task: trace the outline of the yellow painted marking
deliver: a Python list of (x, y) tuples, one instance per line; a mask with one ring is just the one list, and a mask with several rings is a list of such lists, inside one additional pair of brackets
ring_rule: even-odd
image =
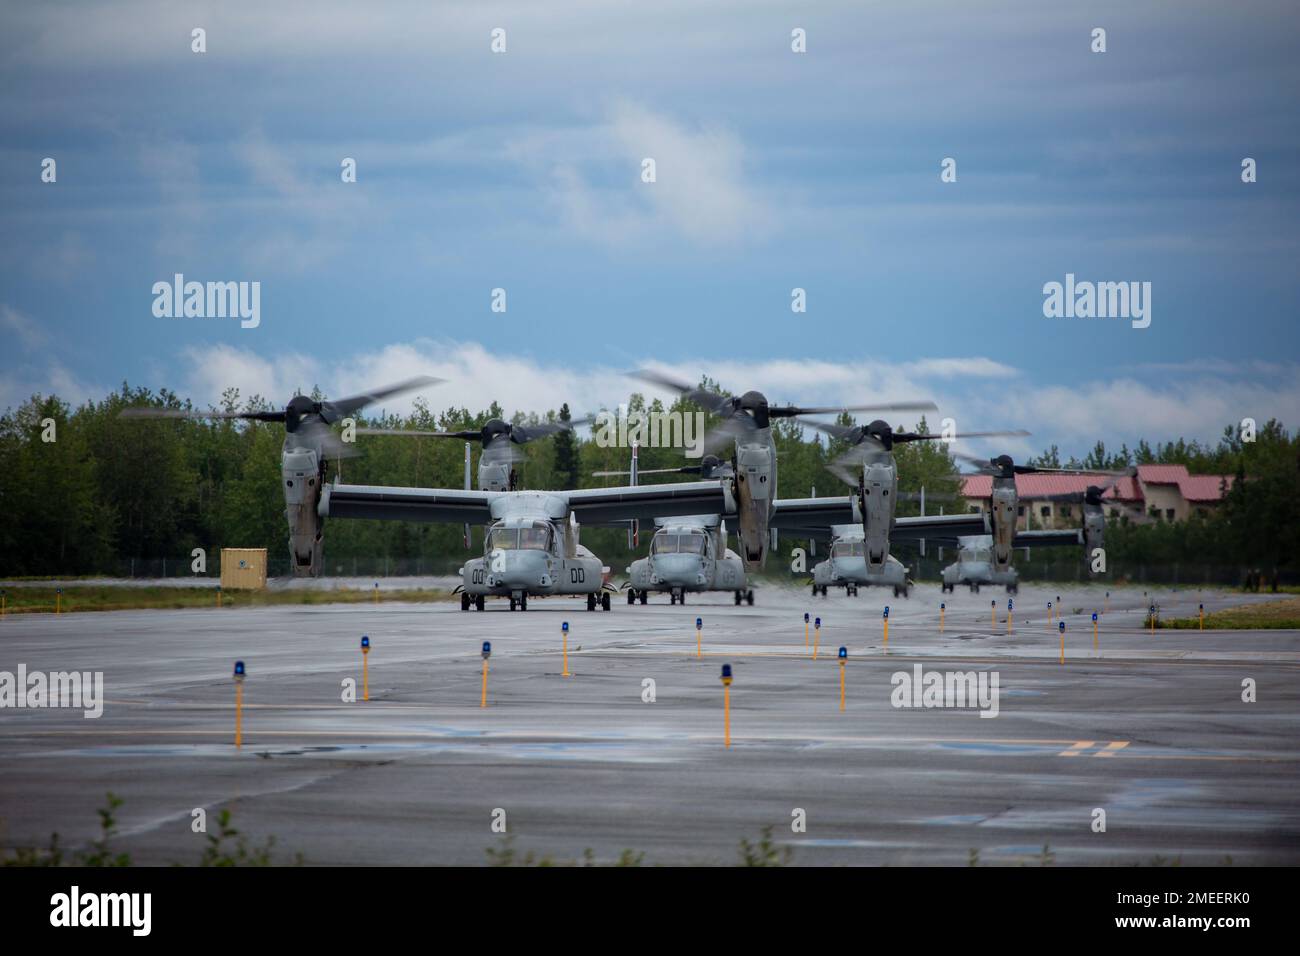
[(1095, 754), (1096, 757), (1113, 757), (1116, 752), (1128, 746), (1129, 741), (1112, 741), (1101, 751)]
[(1096, 745), (1094, 741), (1080, 741), (1075, 743), (1068, 749), (1057, 755), (1067, 757), (1080, 756), (1084, 750), (1091, 748)]

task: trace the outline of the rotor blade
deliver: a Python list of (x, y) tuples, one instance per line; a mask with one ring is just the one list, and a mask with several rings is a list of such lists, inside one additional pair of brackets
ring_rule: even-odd
[(230, 420), (237, 419), (271, 422), (285, 422), (285, 411), (227, 412), (160, 408), (145, 406), (138, 406), (124, 409), (119, 413), (119, 417), (128, 418), (204, 419)]
[(791, 417), (805, 415), (868, 412), (879, 412), (938, 411), (938, 406), (931, 401), (891, 403), (860, 405), (798, 407), (794, 406), (769, 407), (768, 411), (769, 417)]
[(315, 444), (319, 447), (322, 457), (333, 459), (355, 457), (361, 453), (354, 444), (343, 442), (335, 432), (322, 422), (310, 420), (304, 422), (297, 431), (298, 439), (305, 444)]
[(481, 436), (480, 431), (470, 430), (451, 432), (431, 431), (407, 429), (395, 429), (364, 427), (356, 428), (356, 434), (365, 435), (382, 435), (451, 438), (466, 440), (478, 440)]
[[(640, 476), (664, 474), (698, 474), (702, 472), (702, 466), (684, 466), (677, 468), (647, 469), (639, 469), (637, 473)], [(591, 473), (593, 477), (607, 477), (628, 476), (632, 473), (628, 470), (616, 470), (612, 471), (595, 471)]]
[(995, 474), (999, 473), (999, 469), (987, 458), (980, 458), (964, 453), (954, 451), (950, 453), (953, 458), (959, 459), (979, 469), (979, 474)]
[(811, 427), (842, 441), (856, 441), (862, 434), (861, 426), (847, 426), (836, 423), (819, 422), (800, 418), (800, 423)]
[(429, 376), (417, 376), (398, 383), (334, 401), (321, 402), (321, 416), (329, 423), (347, 416), (365, 406), (400, 393), (443, 382), (444, 380)]
[(663, 373), (652, 370), (642, 369), (631, 373), (631, 377), (675, 391), (685, 399), (715, 413), (720, 413), (731, 401), (730, 397), (711, 392), (686, 383)]
[(586, 417), (581, 419), (573, 420), (566, 422), (560, 421), (526, 425), (512, 425), (510, 431), (511, 440), (520, 443), (524, 443), (556, 434), (563, 431), (570, 431), (577, 427), (585, 426), (595, 421), (594, 417)]
[(893, 442), (902, 443), (925, 440), (953, 440), (975, 438), (998, 437), (1029, 437), (1030, 432), (1022, 430), (1008, 430), (1000, 431), (965, 432), (945, 437), (942, 433), (925, 433), (893, 432)]

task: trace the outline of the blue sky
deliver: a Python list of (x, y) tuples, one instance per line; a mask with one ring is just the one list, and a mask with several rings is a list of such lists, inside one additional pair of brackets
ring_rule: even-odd
[[(0, 407), (40, 390), (81, 401), (127, 380), (214, 401), (227, 383), (279, 399), (317, 382), (333, 395), (425, 371), (450, 380), (427, 396), (432, 405), (593, 408), (625, 397), (624, 370), (653, 363), (692, 379), (706, 371), (733, 389), (762, 388), (776, 401), (838, 402), (932, 398), (964, 428), (1025, 427), (1035, 434), (1009, 451), (1216, 435), (1243, 416), (1300, 423), (1300, 189), (1300, 13), (1293, 3), (777, 3), (761, 2), (186, 3), (10, 4), (0, 14), (0, 343)], [(188, 279), (260, 281), (262, 324), (153, 317), (151, 286), (181, 271)], [(1042, 286), (1071, 272), (1082, 279), (1152, 283), (1152, 324), (1044, 317)], [(357, 159), (358, 183), (340, 182), (341, 158)], [(656, 158), (658, 182), (639, 182), (642, 157)], [(1258, 183), (1240, 182), (1242, 157), (1258, 161)], [(807, 289), (808, 312), (790, 312), (791, 288)], [(940, 183), (939, 162), (956, 158), (958, 182)], [(58, 183), (40, 182), (40, 161), (57, 159)], [(206, 28), (208, 53), (190, 52), (192, 28)], [(1107, 53), (1089, 51), (1092, 28), (1107, 29)], [(507, 313), (490, 312), (491, 289), (507, 289)], [(792, 28), (807, 30), (807, 54), (790, 52)], [(489, 52), (492, 28), (506, 29), (507, 53)]]

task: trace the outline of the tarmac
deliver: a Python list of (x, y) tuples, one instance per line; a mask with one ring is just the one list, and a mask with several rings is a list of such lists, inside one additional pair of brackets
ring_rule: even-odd
[[(461, 612), (458, 603), (283, 606), (9, 616), (0, 621), (0, 672), (103, 671), (103, 716), (88, 720), (79, 708), (0, 709), (0, 846), (45, 846), (55, 830), (66, 848), (89, 845), (107, 791), (122, 798), (113, 846), (139, 864), (197, 863), (207, 838), (192, 825), (201, 808), (212, 832), (221, 808), (251, 845), (273, 837), (275, 861), (333, 865), (482, 865), (503, 852), (557, 862), (613, 862), (627, 849), (649, 864), (736, 864), (769, 826), (774, 849), (795, 865), (1028, 865), (1297, 864), (1300, 856), (1300, 631), (1146, 630), (1145, 608), (1157, 602), (1165, 619), (1268, 598), (1217, 591), (1113, 589), (1023, 584), (1009, 629), (1002, 589), (942, 595), (937, 585), (918, 586), (907, 600), (880, 589), (812, 598), (805, 589), (760, 588), (754, 606), (735, 607), (730, 594), (690, 595), (687, 606), (615, 604), (611, 612), (587, 612), (579, 598), (534, 599), (524, 613), (490, 601), (487, 612)], [(997, 717), (980, 717), (980, 706), (898, 707), (901, 677), (969, 672), (998, 680)], [(236, 750), (233, 663), (245, 661), (241, 747)], [(730, 747), (724, 746), (723, 664), (731, 664)], [(486, 707), (481, 707), (483, 640), (491, 642)], [(369, 700), (343, 701), (348, 679), (369, 690)], [(844, 710), (836, 651), (846, 647)], [(359, 641), (371, 638), (364, 680)], [(804, 612), (822, 620), (805, 638)], [(566, 678), (562, 621), (569, 622)], [(1066, 623), (1064, 665), (1057, 621)], [(1090, 616), (1099, 613), (1096, 649)]]

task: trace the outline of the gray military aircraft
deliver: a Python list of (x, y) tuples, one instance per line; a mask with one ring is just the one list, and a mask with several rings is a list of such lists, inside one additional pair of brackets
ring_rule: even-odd
[[(1106, 491), (1120, 480), (1137, 472), (1132, 468), (1121, 471), (1102, 471), (1017, 465), (1010, 456), (1003, 455), (993, 459), (981, 459), (958, 453), (959, 458), (976, 466), (980, 473), (993, 477), (988, 509), (992, 533), (989, 549), (989, 568), (986, 574), (980, 566), (982, 558), (957, 561), (957, 570), (945, 569), (944, 590), (950, 590), (957, 584), (966, 583), (976, 592), (981, 583), (1005, 584), (1009, 594), (1018, 591), (1018, 577), (1011, 566), (1013, 550), (1018, 547), (1082, 545), (1086, 557), (1093, 559), (1104, 546), (1105, 520), (1101, 500)], [(1078, 529), (1049, 529), (1018, 531), (1016, 527), (1018, 514), (1018, 494), (1015, 478), (1020, 474), (1106, 475), (1109, 479), (1100, 485), (1089, 485), (1086, 491), (1049, 495), (1041, 500), (1082, 503), (1084, 524)]]
[[(687, 592), (732, 591), (736, 605), (754, 603), (753, 589), (748, 586), (744, 563), (736, 553), (727, 548), (727, 528), (721, 515), (689, 515), (657, 518), (648, 556), (634, 561), (626, 570), (628, 577), (627, 602), (646, 604), (650, 592), (670, 593), (670, 604), (685, 604)], [(597, 471), (593, 477), (629, 476), (634, 486), (641, 475), (674, 474), (696, 474), (705, 479), (728, 478), (733, 474), (731, 464), (713, 455), (704, 455), (699, 465), (676, 468), (637, 470), (637, 448), (633, 447), (633, 468), (629, 471)]]
[[(810, 503), (801, 509), (796, 502), (788, 510), (791, 520), (800, 509), (807, 513), (801, 528), (811, 536), (824, 535), (830, 527), (851, 522), (861, 525), (863, 557), (865, 566), (864, 583), (872, 576), (897, 575), (897, 569), (888, 572), (891, 540), (953, 540), (962, 535), (988, 533), (985, 517), (979, 514), (897, 517), (898, 469), (892, 451), (894, 444), (945, 438), (940, 434), (895, 431), (886, 421), (876, 420), (867, 425), (848, 426), (800, 419), (805, 423), (850, 444), (848, 448), (828, 468), (838, 477), (855, 488), (856, 494), (851, 497), (850, 519), (843, 510), (827, 522), (828, 510)], [(946, 437), (966, 438), (1029, 434), (1021, 431), (973, 432)], [(807, 520), (817, 511), (822, 512), (818, 521)], [(829, 502), (834, 499), (808, 499)], [(899, 593), (907, 593), (900, 585)]]
[[(762, 567), (771, 546), (772, 530), (787, 526), (796, 527), (816, 511), (814, 506), (787, 507), (784, 517), (778, 517), (782, 504), (777, 498), (777, 454), (771, 431), (771, 420), (829, 413), (873, 411), (916, 411), (935, 410), (933, 403), (898, 403), (843, 407), (814, 407), (772, 406), (760, 391), (748, 391), (738, 397), (723, 395), (681, 382), (661, 373), (643, 370), (634, 374), (640, 379), (675, 391), (682, 397), (721, 418), (720, 424), (705, 437), (705, 449), (720, 448), (730, 441), (734, 443), (731, 462), (734, 478), (732, 482), (741, 556), (747, 568)], [(791, 499), (796, 502), (822, 501), (841, 518), (846, 499)]]
[(912, 582), (908, 576), (908, 568), (892, 555), (888, 555), (882, 566), (871, 567), (866, 560), (865, 534), (861, 525), (849, 524), (831, 526), (830, 556), (813, 567), (812, 594), (826, 596), (830, 587), (844, 587), (847, 596), (857, 596), (860, 586), (892, 587), (895, 598), (900, 596), (909, 597)]
[[(527, 610), (529, 596), (574, 595), (586, 597), (588, 610), (611, 608), (608, 569), (591, 551), (580, 544), (578, 516), (584, 510), (586, 498), (599, 498), (603, 489), (584, 492), (533, 492), (519, 490), (516, 465), (523, 453), (515, 447), (591, 420), (522, 426), (493, 419), (480, 430), (444, 432), (392, 429), (358, 429), (358, 433), (373, 435), (419, 436), (460, 440), (479, 439), (484, 447), (478, 467), (479, 494), (487, 494), (488, 513), (478, 517), (492, 519), (484, 540), (484, 557), (468, 560), (460, 569), (461, 610), (484, 610), (487, 595), (508, 598), (510, 610)], [(337, 516), (378, 516), (351, 511), (356, 494), (345, 491), (345, 498), (336, 497), (334, 489), (328, 489), (322, 507)], [(430, 504), (409, 514), (417, 520), (449, 520), (439, 508), (453, 508), (453, 498), (443, 505)], [(709, 486), (719, 507), (724, 503), (719, 482)], [(629, 521), (639, 521), (638, 505), (628, 504)], [(597, 524), (618, 523), (612, 516), (596, 515)], [(649, 501), (652, 495), (631, 496), (638, 501)], [(650, 517), (662, 516), (662, 511), (651, 511)]]
[(329, 428), (369, 405), (395, 395), (439, 383), (443, 380), (427, 376), (420, 376), (392, 385), (334, 401), (316, 400), (300, 394), (293, 397), (282, 411), (223, 412), (192, 409), (167, 409), (148, 406), (124, 409), (120, 415), (125, 418), (182, 418), (237, 419), (284, 424), (286, 433), (282, 449), (282, 475), (292, 572), (296, 576), (318, 576), (321, 571), (323, 526), (317, 508), (327, 477), (327, 460), (353, 456), (357, 453), (353, 444), (344, 441)]
[(994, 567), (992, 547), (993, 537), (989, 535), (961, 537), (958, 542), (958, 560), (943, 569), (941, 587), (944, 592), (953, 592), (956, 586), (966, 584), (972, 593), (979, 593), (981, 585), (1005, 585), (1008, 594), (1018, 593), (1018, 573), (1009, 563), (1005, 569), (1000, 570)]

